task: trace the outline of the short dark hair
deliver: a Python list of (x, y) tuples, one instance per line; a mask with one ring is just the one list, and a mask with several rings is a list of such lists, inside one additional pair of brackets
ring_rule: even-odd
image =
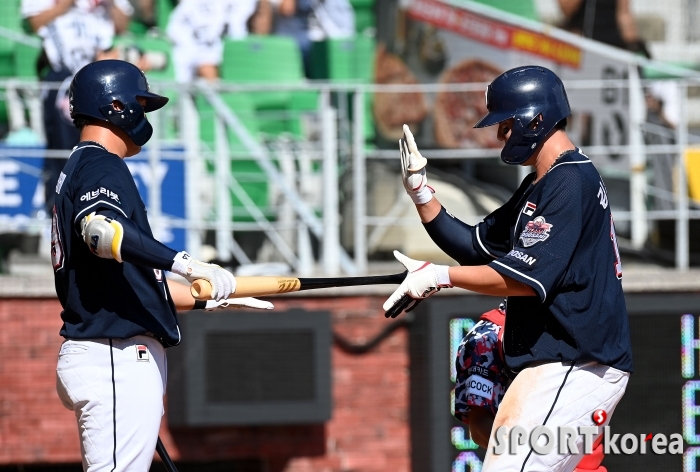
[(566, 130), (566, 129), (568, 122), (568, 118), (564, 118), (561, 120), (556, 124), (554, 129), (557, 130)]
[(78, 115), (73, 119), (73, 123), (76, 128), (81, 131), (86, 126), (90, 124), (95, 121), (95, 119), (82, 115)]

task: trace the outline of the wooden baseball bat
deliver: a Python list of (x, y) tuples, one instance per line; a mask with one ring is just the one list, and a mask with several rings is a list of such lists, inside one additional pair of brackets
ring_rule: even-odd
[(166, 450), (159, 436), (156, 445), (156, 449), (165, 467), (168, 472), (178, 472), (176, 467)]
[[(271, 295), (299, 291), (323, 288), (368, 285), (391, 284), (400, 284), (405, 279), (407, 271), (400, 273), (388, 275), (349, 277), (319, 278), (301, 278), (270, 276), (242, 276), (236, 277), (236, 289), (231, 298), (253, 297)], [(207, 279), (197, 279), (192, 284), (190, 290), (193, 297), (199, 300), (206, 300), (211, 299), (212, 286)]]

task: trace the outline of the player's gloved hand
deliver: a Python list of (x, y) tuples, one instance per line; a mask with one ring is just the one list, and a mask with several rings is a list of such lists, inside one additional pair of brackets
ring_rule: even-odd
[(433, 197), (434, 190), (427, 185), (426, 167), (427, 163), (427, 159), (422, 156), (418, 150), (413, 136), (408, 126), (404, 123), (403, 128), (403, 138), (399, 139), (399, 145), (401, 157), (402, 179), (407, 193), (411, 198), (415, 204), (424, 204), (430, 201)]
[(274, 308), (273, 304), (269, 302), (250, 297), (241, 298), (225, 299), (220, 301), (210, 300), (206, 301), (205, 311), (212, 311), (217, 309), (230, 308), (243, 309), (248, 308), (264, 310), (270, 310)]
[(408, 271), (406, 278), (383, 305), (386, 318), (394, 318), (404, 311), (408, 312), (415, 308), (419, 302), (437, 292), (442, 288), (453, 288), (449, 275), (449, 267), (444, 265), (437, 265), (427, 262), (412, 259), (395, 250), (394, 255), (398, 261), (404, 265)]
[(236, 284), (234, 276), (228, 271), (217, 265), (206, 263), (193, 259), (188, 253), (181, 251), (175, 256), (171, 270), (172, 272), (182, 276), (191, 283), (197, 279), (205, 279), (211, 283), (212, 287), (212, 299), (219, 301), (228, 298), (231, 294), (235, 292)]

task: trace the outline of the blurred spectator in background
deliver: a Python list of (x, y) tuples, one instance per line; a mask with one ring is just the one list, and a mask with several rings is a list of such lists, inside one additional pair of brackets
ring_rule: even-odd
[(176, 81), (188, 82), (197, 77), (214, 80), (220, 76), (219, 67), (223, 58), (224, 38), (241, 39), (250, 34), (261, 35), (274, 34), (292, 37), (299, 44), (304, 61), (305, 71), (308, 71), (308, 64), (312, 41), (334, 38), (351, 37), (355, 32), (354, 11), (348, 0), (181, 0), (170, 17), (167, 29), (168, 36), (174, 44), (173, 57), (175, 64)]
[(213, 80), (219, 78), (219, 68), (223, 55), (223, 38), (240, 39), (247, 36), (249, 19), (256, 12), (257, 0), (182, 0), (173, 11), (170, 17), (167, 29), (168, 36), (174, 44), (173, 57), (175, 68), (176, 80), (180, 82), (188, 82), (197, 77)]
[(563, 28), (567, 30), (598, 41), (620, 48), (648, 54), (644, 45), (639, 36), (633, 16), (630, 9), (630, 0), (558, 0), (560, 7), (565, 18)]
[(312, 41), (318, 41), (328, 38), (336, 39), (346, 37), (350, 37), (355, 34), (355, 24), (354, 11), (348, 0), (273, 0), (273, 4), (276, 5), (273, 26), (273, 34), (292, 37), (299, 45), (302, 55), (306, 75), (309, 76), (309, 63)]
[(129, 0), (131, 5), (133, 8), (135, 13), (131, 18), (131, 26), (134, 27), (134, 21), (143, 25), (147, 29), (156, 26), (156, 8), (154, 0)]
[[(62, 82), (60, 89), (45, 89), (43, 93), (43, 114), (47, 150), (69, 150), (79, 142), (79, 134), (70, 117), (67, 92), (72, 76), (85, 65), (96, 60), (118, 57), (118, 52), (111, 48), (115, 34), (126, 30), (133, 10), (128, 0), (22, 0), (21, 13), (31, 29), (42, 38), (42, 51), (37, 64), (37, 74), (42, 82)], [(52, 209), (57, 179), (66, 161), (62, 158), (49, 158), (44, 159), (45, 208), (48, 214)]]

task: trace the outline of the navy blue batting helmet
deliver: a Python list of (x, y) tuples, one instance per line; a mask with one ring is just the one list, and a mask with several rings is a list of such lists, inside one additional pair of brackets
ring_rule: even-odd
[[(560, 78), (550, 70), (540, 66), (523, 66), (506, 71), (495, 79), (487, 88), (486, 97), (488, 113), (473, 126), (477, 128), (487, 127), (513, 118), (514, 121), (510, 136), (501, 153), (502, 160), (507, 164), (520, 165), (530, 158), (539, 144), (544, 140), (560, 121), (571, 114), (569, 103), (564, 86)], [(542, 120), (531, 126), (540, 114)]]
[[(71, 118), (82, 116), (112, 123), (124, 131), (136, 145), (142, 146), (151, 138), (153, 130), (144, 113), (159, 109), (168, 102), (168, 98), (149, 92), (149, 85), (143, 72), (136, 66), (128, 62), (117, 60), (104, 60), (88, 64), (78, 71), (71, 82), (69, 93)], [(139, 96), (145, 100), (145, 106), (141, 105), (138, 100)]]

